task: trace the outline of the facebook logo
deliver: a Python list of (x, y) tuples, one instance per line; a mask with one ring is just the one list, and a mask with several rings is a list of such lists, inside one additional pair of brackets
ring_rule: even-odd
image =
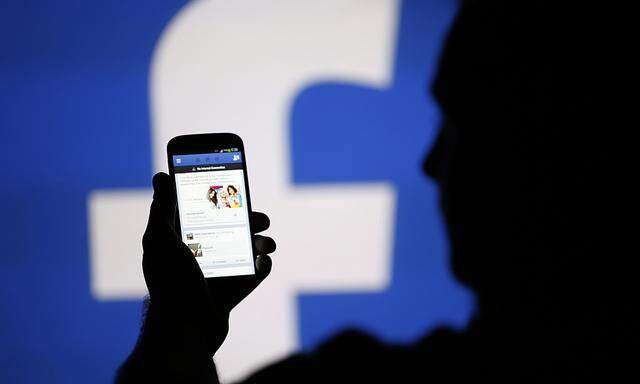
[[(234, 132), (244, 139), (254, 209), (268, 213), (273, 221), (269, 233), (279, 243), (271, 276), (231, 313), (230, 334), (215, 358), (222, 381), (238, 380), (255, 370), (301, 349), (310, 350), (344, 327), (359, 327), (388, 342), (408, 343), (437, 326), (464, 327), (474, 308), (471, 294), (454, 280), (448, 265), (446, 238), (437, 207), (437, 188), (423, 176), (419, 167), (436, 134), (440, 116), (428, 86), (435, 71), (441, 43), (456, 12), (456, 1), (289, 1), (268, 4), (259, 1), (201, 1), (175, 5), (149, 17), (153, 20), (138, 28), (149, 36), (146, 60), (138, 60), (132, 67), (143, 68), (123, 75), (123, 82), (130, 85), (111, 90), (113, 98), (137, 96), (149, 105), (138, 101), (129, 110), (110, 102), (109, 125), (100, 130), (103, 142), (81, 133), (88, 148), (74, 153), (85, 161), (92, 160), (93, 168), (64, 163), (59, 170), (77, 169), (77, 192), (44, 216), (51, 218), (75, 212), (78, 218), (56, 234), (67, 237), (68, 230), (84, 240), (71, 246), (72, 260), (65, 260), (69, 242), (49, 248), (61, 263), (50, 262), (51, 285), (67, 288), (74, 305), (56, 307), (56, 316), (77, 325), (77, 334), (57, 354), (63, 356), (76, 345), (90, 344), (103, 354), (89, 364), (91, 381), (110, 380), (111, 373), (132, 346), (139, 326), (140, 299), (147, 293), (141, 271), (142, 239), (152, 192), (147, 187), (154, 171), (166, 171), (166, 144), (171, 137), (187, 133)], [(51, 141), (64, 148), (79, 139), (74, 131)], [(96, 120), (88, 111), (69, 123), (87, 130), (87, 123)], [(51, 364), (62, 364), (60, 372), (52, 377), (67, 381), (78, 376), (64, 371), (64, 364), (51, 357)], [(15, 301), (41, 299), (38, 293), (15, 293)], [(113, 158), (141, 159), (139, 168)], [(58, 280), (72, 271), (83, 279)], [(33, 315), (29, 311), (17, 312), (20, 319)], [(21, 332), (15, 324), (9, 323), (9, 332)], [(56, 344), (56, 334), (41, 336)], [(69, 97), (78, 98), (83, 93), (71, 90)], [(36, 352), (22, 350), (24, 360)], [(123, 11), (136, 13), (141, 5)], [(91, 88), (96, 95), (102, 82)], [(27, 278), (27, 272), (12, 279)]]

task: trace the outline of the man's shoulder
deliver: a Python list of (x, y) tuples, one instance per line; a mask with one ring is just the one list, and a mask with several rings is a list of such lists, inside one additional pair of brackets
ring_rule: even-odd
[(321, 345), (313, 352), (296, 354), (263, 369), (252, 375), (246, 382), (269, 382), (279, 380), (330, 380), (334, 381), (365, 380), (399, 380), (424, 377), (437, 377), (451, 373), (450, 364), (459, 363), (460, 354), (454, 360), (454, 351), (460, 351), (465, 339), (464, 334), (445, 329), (440, 329), (430, 333), (415, 343), (407, 344), (388, 344), (367, 333), (357, 330), (345, 330)]

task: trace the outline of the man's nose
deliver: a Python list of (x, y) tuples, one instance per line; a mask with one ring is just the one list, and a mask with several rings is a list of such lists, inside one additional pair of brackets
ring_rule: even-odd
[(422, 167), (425, 173), (436, 181), (440, 180), (442, 173), (442, 167), (444, 151), (444, 131), (446, 122), (442, 122), (440, 126), (438, 135), (433, 145), (429, 151), (426, 155), (422, 165)]

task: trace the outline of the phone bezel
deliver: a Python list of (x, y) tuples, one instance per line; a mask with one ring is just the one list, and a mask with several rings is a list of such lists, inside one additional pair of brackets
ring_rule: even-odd
[[(173, 155), (209, 153), (215, 150), (225, 149), (233, 147), (238, 149), (242, 157), (242, 168), (244, 177), (246, 204), (248, 212), (250, 233), (252, 238), (252, 250), (254, 273), (249, 275), (237, 275), (208, 277), (205, 279), (251, 279), (256, 277), (257, 272), (255, 247), (253, 245), (253, 239), (254, 229), (250, 218), (252, 211), (249, 182), (247, 168), (247, 159), (242, 139), (238, 135), (230, 133), (210, 133), (206, 134), (194, 134), (177, 136), (171, 139), (167, 145), (167, 156), (169, 172), (175, 186), (176, 182), (173, 161)], [(180, 221), (179, 208), (176, 203), (176, 218), (175, 229), (182, 240), (182, 235)]]

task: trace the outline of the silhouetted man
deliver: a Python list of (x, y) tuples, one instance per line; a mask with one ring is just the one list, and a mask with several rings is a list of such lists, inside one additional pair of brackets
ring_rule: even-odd
[[(371, 381), (434, 381), (566, 382), (594, 378), (612, 358), (612, 352), (634, 336), (622, 323), (626, 313), (618, 301), (617, 285), (607, 278), (604, 257), (607, 232), (598, 230), (603, 212), (589, 195), (598, 191), (589, 177), (596, 175), (593, 154), (600, 156), (587, 123), (579, 135), (571, 136), (559, 118), (572, 118), (574, 124), (585, 124), (585, 113), (595, 103), (574, 72), (553, 79), (571, 92), (560, 97), (552, 81), (552, 64), (559, 59), (551, 53), (551, 35), (546, 33), (553, 10), (543, 2), (493, 1), (464, 3), (448, 38), (433, 89), (445, 118), (437, 141), (423, 167), (439, 184), (442, 206), (451, 243), (451, 258), (454, 274), (476, 292), (479, 311), (463, 332), (441, 329), (408, 346), (386, 345), (359, 331), (346, 331), (309, 354), (297, 354), (254, 374), (246, 382)], [(216, 382), (213, 356), (227, 335), (229, 311), (269, 274), (275, 243), (269, 238), (256, 235), (254, 243), (259, 256), (256, 282), (243, 287), (224, 287), (221, 282), (206, 283), (192, 255), (174, 232), (175, 196), (169, 176), (160, 173), (154, 177), (154, 199), (144, 240), (144, 272), (151, 298), (138, 345), (119, 373), (119, 382)], [(256, 213), (251, 217), (259, 231), (268, 229), (267, 216)], [(588, 66), (580, 47), (572, 47), (573, 62)]]

